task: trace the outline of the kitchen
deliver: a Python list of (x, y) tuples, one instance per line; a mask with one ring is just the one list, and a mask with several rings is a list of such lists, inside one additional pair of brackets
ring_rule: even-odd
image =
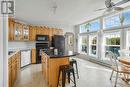
[[(2, 58), (0, 61), (3, 61), (0, 66), (2, 70), (0, 73), (3, 72), (0, 76), (0, 80), (2, 77), (4, 85), (0, 85), (2, 87), (129, 87), (129, 83), (130, 79), (129, 76), (130, 72), (129, 71), (130, 63), (129, 59), (130, 51), (130, 44), (129, 40), (130, 34), (129, 27), (130, 29), (130, 15), (129, 0), (122, 0), (118, 1), (114, 0), (106, 0), (100, 1), (92, 0), (75, 0), (77, 1), (69, 0), (70, 1), (62, 0), (30, 0), (26, 1), (22, 0), (18, 0), (14, 1), (12, 0), (7, 3), (14, 3), (14, 14), (9, 14), (9, 16), (5, 14), (0, 15), (0, 18), (4, 18), (0, 22), (4, 26), (0, 26), (3, 32), (0, 37), (3, 42), (0, 45), (0, 46), (3, 51), (0, 55)], [(118, 68), (119, 62), (121, 65), (121, 72)], [(116, 60), (112, 66), (112, 59)], [(96, 4), (92, 3), (96, 1)], [(112, 73), (115, 72), (116, 74)]]
[[(9, 18), (8, 21), (9, 26), (8, 30), (9, 46), (10, 47), (9, 50), (9, 70), (9, 87), (13, 87), (11, 86), (14, 85), (15, 82), (20, 70), (20, 68), (22, 68), (26, 67), (31, 64), (38, 64), (42, 63), (42, 56), (43, 52), (44, 52), (49, 55), (50, 55), (51, 58), (65, 57), (70, 57), (69, 56), (68, 54), (65, 54), (65, 41), (70, 35), (72, 39), (69, 39), (70, 41), (66, 41), (66, 43), (68, 42), (72, 45), (74, 41), (73, 40), (74, 37), (72, 37), (73, 33), (64, 35), (64, 33), (63, 29), (52, 28), (45, 26), (36, 26), (23, 24), (23, 22), (19, 22), (13, 18)], [(73, 50), (69, 50), (70, 56), (74, 56), (77, 54), (72, 54)], [(20, 45), (23, 43), (23, 44), (27, 44), (28, 46), (24, 48)], [(67, 58), (66, 62), (69, 59)], [(16, 46), (19, 45), (19, 47)], [(64, 59), (63, 61), (65, 61)], [(64, 64), (63, 62), (62, 64)], [(65, 56), (62, 56), (63, 55)], [(45, 62), (45, 59), (44, 60)], [(55, 61), (56, 63), (56, 60)], [(54, 67), (54, 64), (53, 65)]]

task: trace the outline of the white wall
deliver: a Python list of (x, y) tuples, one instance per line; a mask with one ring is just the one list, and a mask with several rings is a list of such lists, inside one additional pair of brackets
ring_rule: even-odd
[(35, 48), (35, 42), (20, 42), (16, 41), (12, 41), (8, 43), (8, 49), (10, 50), (23, 49), (28, 49)]
[(78, 43), (79, 41), (78, 37), (79, 39), (78, 33), (79, 35), (79, 26), (78, 25), (74, 27), (75, 40), (74, 49), (77, 53), (78, 51), (78, 45), (79, 47)]

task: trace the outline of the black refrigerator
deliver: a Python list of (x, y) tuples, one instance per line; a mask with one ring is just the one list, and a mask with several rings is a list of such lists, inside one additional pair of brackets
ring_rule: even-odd
[(52, 39), (52, 47), (55, 47), (53, 48), (58, 50), (58, 55), (61, 55), (65, 53), (65, 37), (62, 35), (54, 35)]

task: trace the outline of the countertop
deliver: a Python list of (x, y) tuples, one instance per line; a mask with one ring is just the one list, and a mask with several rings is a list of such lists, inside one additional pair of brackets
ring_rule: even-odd
[(8, 60), (10, 58), (18, 52), (21, 50), (17, 50), (15, 51), (8, 51)]
[(10, 58), (18, 52), (21, 51), (32, 50), (29, 48), (25, 49), (9, 49), (8, 52), (8, 60)]
[(61, 58), (66, 57), (70, 57), (75, 56), (80, 54), (76, 52), (71, 53), (73, 54), (65, 53), (60, 55), (48, 54), (49, 58)]

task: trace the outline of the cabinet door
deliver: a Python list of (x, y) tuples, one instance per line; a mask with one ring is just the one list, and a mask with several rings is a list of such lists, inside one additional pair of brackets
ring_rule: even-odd
[(36, 39), (36, 28), (32, 26), (29, 26), (29, 40), (31, 41), (35, 41)]
[(32, 59), (31, 60), (32, 64), (35, 64), (36, 62), (36, 49), (34, 47), (32, 50)]
[(11, 69), (12, 73), (12, 86), (14, 84), (15, 80), (15, 64), (13, 59), (12, 64), (12, 71)]
[(20, 31), (19, 36), (19, 40), (23, 40), (23, 27), (24, 25), (23, 24), (19, 24), (19, 33)]
[(23, 40), (29, 40), (29, 30), (28, 26), (24, 25), (23, 28)]
[(63, 35), (63, 29), (59, 29), (58, 31), (59, 35)]
[(11, 19), (8, 19), (8, 40), (11, 40)]
[(40, 27), (37, 26), (36, 29), (36, 34), (39, 35), (41, 34), (41, 30)]
[(52, 35), (53, 32), (51, 28), (48, 29), (49, 34), (49, 38), (51, 42), (52, 40), (53, 33)]
[(49, 28), (47, 27), (45, 27), (44, 31), (45, 29), (44, 33), (45, 31), (45, 35), (49, 35)]
[(8, 40), (14, 40), (14, 31), (15, 23), (13, 19), (9, 18), (8, 21)]
[(9, 87), (12, 87), (12, 70), (11, 72), (12, 68), (11, 62), (12, 64), (11, 59), (11, 57), (8, 62), (8, 75), (9, 75), (8, 79), (9, 77), (8, 81)]

